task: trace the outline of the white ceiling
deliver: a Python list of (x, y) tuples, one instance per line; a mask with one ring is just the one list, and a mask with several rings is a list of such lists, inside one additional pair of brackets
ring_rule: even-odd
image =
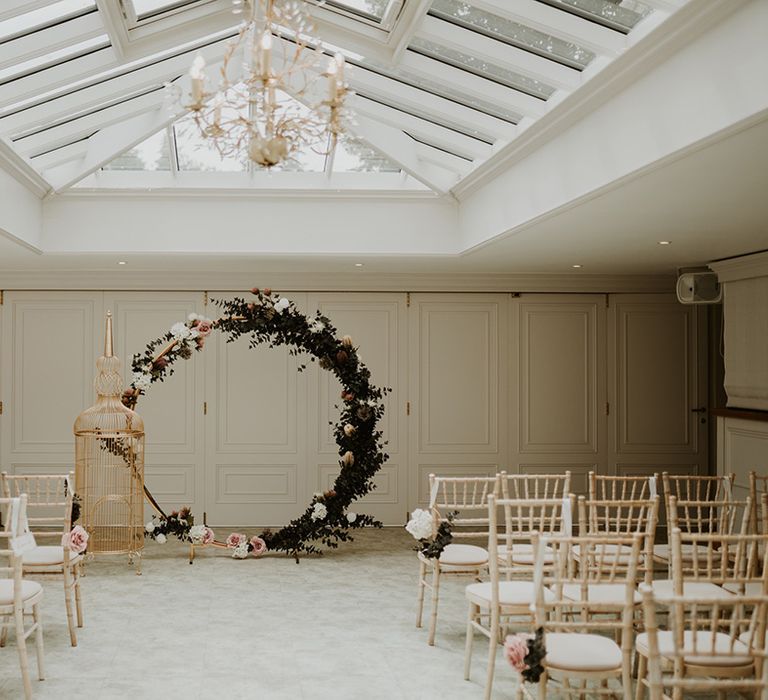
[[(171, 269), (177, 272), (314, 273), (342, 272), (361, 280), (374, 273), (543, 273), (584, 275), (595, 274), (673, 274), (678, 267), (703, 265), (712, 260), (768, 249), (768, 119), (678, 158), (668, 160), (639, 175), (611, 185), (585, 199), (521, 227), (479, 249), (460, 256), (428, 256), (368, 257), (356, 255), (301, 256), (227, 255), (173, 255), (132, 255), (36, 254), (0, 236), (0, 289), (3, 285), (3, 272), (28, 270), (102, 272), (127, 275)], [(658, 240), (671, 240), (671, 246), (659, 246)], [(118, 259), (126, 261), (126, 266), (117, 266)], [(355, 267), (356, 261), (365, 263), (362, 268)], [(584, 266), (574, 271), (573, 264)]]

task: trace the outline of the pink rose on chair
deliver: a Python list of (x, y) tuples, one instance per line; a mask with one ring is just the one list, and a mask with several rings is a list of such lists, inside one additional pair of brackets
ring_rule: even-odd
[(246, 536), (242, 533), (231, 533), (227, 538), (226, 543), (229, 548), (234, 548), (246, 541)]
[(265, 541), (261, 537), (255, 536), (250, 539), (251, 553), (254, 557), (259, 557), (263, 555), (267, 550), (267, 546)]
[(85, 529), (81, 525), (76, 525), (69, 533), (65, 533), (62, 537), (61, 545), (76, 554), (82, 554), (86, 549), (89, 536)]
[(505, 637), (504, 650), (505, 656), (510, 665), (518, 672), (524, 671), (528, 666), (525, 662), (525, 658), (528, 654), (528, 643), (529, 635), (525, 634), (516, 634)]
[(213, 543), (215, 538), (215, 535), (213, 530), (207, 527), (206, 527), (203, 534), (202, 539), (202, 544), (207, 545)]

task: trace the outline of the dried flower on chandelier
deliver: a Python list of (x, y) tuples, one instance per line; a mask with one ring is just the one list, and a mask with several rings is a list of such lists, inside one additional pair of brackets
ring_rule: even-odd
[(320, 42), (308, 36), (312, 29), (304, 2), (296, 0), (233, 0), (235, 14), (244, 13), (244, 20), (237, 35), (228, 46), (220, 68), (218, 85), (208, 85), (205, 60), (200, 54), (194, 60), (189, 73), (191, 89), (184, 99), (177, 98), (191, 112), (198, 129), (222, 157), (247, 157), (257, 165), (270, 168), (294, 157), (305, 147), (322, 154), (332, 153), (349, 117), (345, 102), (351, 93), (345, 80), (345, 61), (341, 53), (331, 57), (324, 70), (321, 65), (325, 56)]

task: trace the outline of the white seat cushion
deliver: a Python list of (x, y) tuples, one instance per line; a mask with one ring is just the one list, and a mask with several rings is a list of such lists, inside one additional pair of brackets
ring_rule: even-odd
[[(499, 586), (499, 601), (501, 606), (528, 606), (534, 602), (535, 591), (533, 582), (527, 581), (500, 581)], [(490, 606), (492, 593), (491, 582), (469, 584), (465, 590), (466, 596), (470, 602), (485, 608)], [(546, 600), (551, 600), (553, 596), (550, 590), (544, 589), (544, 596)]]
[[(39, 597), (42, 593), (42, 587), (38, 582), (22, 579), (21, 585), (22, 599), (25, 602), (32, 602), (32, 599)], [(14, 583), (12, 579), (0, 579), (0, 606), (13, 606), (14, 598)]]
[[(684, 632), (683, 644), (684, 662), (691, 665), (708, 666), (743, 666), (752, 663), (752, 659), (748, 653), (748, 647), (739, 640), (734, 640), (731, 652), (731, 640), (729, 636), (723, 633), (716, 633), (713, 645), (712, 634), (708, 631), (697, 631), (695, 649), (701, 656), (693, 655), (694, 649), (694, 633), (689, 630)], [(674, 651), (674, 644), (672, 632), (668, 631), (658, 631), (658, 638), (659, 651), (662, 656), (671, 657)], [(639, 653), (648, 656), (648, 633), (642, 633), (636, 637), (636, 647)]]
[(479, 546), (463, 544), (449, 544), (443, 550), (439, 558), (441, 568), (457, 567), (455, 568), (480, 567), (487, 565), (489, 558), (488, 551)]
[[(534, 558), (533, 545), (529, 543), (513, 543), (511, 561), (517, 563), (531, 565), (534, 563)], [(544, 559), (545, 563), (553, 563), (554, 559), (554, 553), (551, 547), (546, 545)], [(500, 545), (498, 548), (499, 561), (507, 562), (507, 545)]]
[(763, 585), (759, 582), (748, 582), (744, 584), (725, 582), (722, 587), (729, 592), (739, 594), (750, 596), (758, 596), (763, 595)]
[[(707, 582), (689, 581), (683, 581), (683, 596), (695, 598), (732, 598), (733, 594), (721, 587), (715, 584)], [(655, 580), (651, 584), (655, 597), (660, 600), (674, 596), (674, 581), (667, 579)]]
[[(626, 588), (624, 584), (616, 583), (597, 583), (595, 584), (588, 584), (586, 600), (590, 602), (623, 605), (625, 600)], [(565, 584), (563, 587), (563, 596), (572, 600), (577, 601), (583, 600), (580, 585), (576, 584)], [(634, 603), (640, 603), (642, 599), (638, 591), (633, 591)]]
[(545, 638), (547, 667), (561, 670), (582, 671), (602, 671), (619, 670), (622, 665), (622, 655), (621, 648), (610, 638), (592, 634), (570, 633), (546, 633)]
[[(670, 561), (670, 544), (655, 544), (653, 548), (654, 557), (663, 561)], [(692, 561), (693, 558), (694, 546), (690, 544), (681, 544), (681, 550), (682, 556), (684, 561)], [(707, 561), (707, 555), (704, 547), (698, 547), (698, 557), (699, 561)]]
[[(746, 631), (739, 636), (739, 640), (743, 643), (748, 646), (750, 643), (750, 632)], [(765, 641), (768, 645), (768, 630), (766, 630), (765, 637)], [(767, 645), (764, 645), (764, 649), (765, 647)], [(755, 642), (757, 641), (755, 638)]]
[[(49, 566), (62, 565), (64, 560), (64, 555), (63, 546), (38, 546), (23, 555), (23, 566)], [(76, 555), (70, 552), (70, 563), (79, 559), (81, 555)]]

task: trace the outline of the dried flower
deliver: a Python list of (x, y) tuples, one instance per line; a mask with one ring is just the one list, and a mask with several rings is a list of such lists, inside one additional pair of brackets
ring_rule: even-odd
[(329, 356), (325, 355), (319, 359), (319, 364), (321, 368), (327, 370), (332, 368), (333, 364), (332, 360)]
[(354, 400), (355, 396), (354, 392), (352, 392), (348, 390), (342, 390), (341, 394), (341, 398), (346, 402), (350, 402)]
[(247, 540), (244, 540), (233, 548), (232, 558), (239, 559), (246, 559), (249, 553)]
[(263, 289), (264, 295), (271, 296), (272, 292), (271, 288), (267, 287)]
[(151, 520), (147, 522), (145, 526), (145, 530), (146, 532), (151, 534), (156, 528), (156, 526), (155, 522)]
[(416, 540), (426, 539), (432, 536), (433, 528), (433, 518), (429, 511), (422, 509), (416, 509), (411, 513), (411, 517), (405, 528)]
[(161, 356), (154, 360), (152, 364), (154, 369), (161, 370), (168, 366), (169, 362), (166, 356)]
[(356, 428), (352, 425), (350, 424), (346, 424), (343, 429), (345, 434), (347, 437), (351, 437), (356, 432)]
[(347, 450), (343, 455), (341, 460), (344, 466), (349, 467), (354, 465), (355, 460), (353, 452)]
[(274, 307), (275, 311), (281, 314), (290, 307), (290, 301), (284, 297), (282, 297), (275, 303)]
[(519, 673), (525, 670), (527, 666), (525, 659), (528, 654), (528, 640), (531, 636), (523, 632), (518, 634), (510, 635), (506, 637), (504, 645), (504, 653), (507, 660), (512, 667)]
[(357, 411), (357, 415), (360, 420), (365, 421), (369, 420), (372, 416), (372, 412), (370, 407), (365, 405), (359, 407)]
[(257, 295), (261, 292), (260, 291), (258, 287), (254, 287), (250, 290), (252, 294)]
[(167, 538), (165, 534), (161, 533), (160, 533), (155, 536), (155, 539), (157, 543), (162, 545), (166, 543), (167, 542)]
[(339, 350), (336, 355), (336, 359), (338, 364), (342, 364), (346, 363), (348, 359), (348, 355), (346, 351), (342, 350)]
[(315, 521), (324, 519), (327, 515), (327, 507), (323, 503), (317, 502), (313, 506), (311, 517)]
[(350, 348), (354, 347), (353, 346), (353, 340), (351, 336), (347, 335), (344, 335), (342, 339), (342, 343), (345, 347)]
[(336, 494), (335, 490), (331, 489), (324, 492), (323, 495), (324, 500), (335, 498)]
[(261, 537), (255, 536), (250, 539), (251, 554), (255, 557), (259, 557), (263, 555), (267, 550), (267, 546), (264, 540)]
[(178, 352), (179, 356), (183, 359), (189, 359), (192, 355), (192, 350), (185, 344), (179, 345)]
[(80, 554), (86, 550), (89, 537), (89, 535), (85, 529), (80, 525), (76, 525), (70, 532), (63, 534), (61, 542), (62, 546), (68, 549), (75, 554)]
[(227, 546), (231, 548), (237, 547), (239, 545), (243, 542), (247, 542), (245, 534), (241, 533), (237, 533), (233, 532), (227, 537), (226, 542)]
[(352, 524), (357, 520), (357, 514), (353, 512), (349, 512), (346, 514), (346, 518), (349, 523)]

